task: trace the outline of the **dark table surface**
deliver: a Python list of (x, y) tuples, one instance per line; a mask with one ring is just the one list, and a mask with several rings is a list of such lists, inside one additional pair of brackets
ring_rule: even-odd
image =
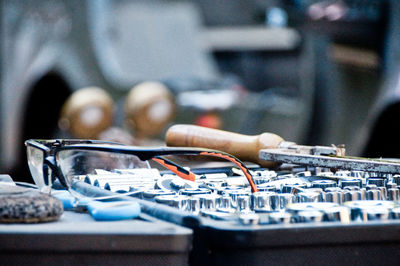
[(108, 265), (139, 264), (170, 264), (179, 265), (188, 263), (188, 255), (192, 245), (192, 230), (169, 223), (158, 220), (141, 213), (140, 219), (117, 221), (96, 221), (88, 214), (66, 211), (57, 222), (33, 224), (0, 224), (0, 261), (7, 261), (7, 265), (13, 264), (18, 265), (28, 264), (33, 265), (42, 265), (56, 263), (60, 265), (86, 264)]

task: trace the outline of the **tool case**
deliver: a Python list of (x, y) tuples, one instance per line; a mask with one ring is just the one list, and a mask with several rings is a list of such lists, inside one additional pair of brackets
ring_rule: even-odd
[[(268, 221), (268, 215), (273, 212), (258, 213), (259, 220), (255, 223), (251, 220), (251, 214), (248, 221), (217, 215), (213, 212), (200, 215), (146, 199), (141, 198), (134, 199), (141, 204), (143, 212), (152, 216), (193, 230), (193, 240), (189, 258), (189, 265), (263, 265), (288, 264), (292, 265), (321, 264), (372, 264), (397, 265), (400, 261), (400, 221), (397, 217), (389, 219), (383, 219), (381, 214), (368, 212), (368, 215), (375, 215), (375, 219), (363, 217), (356, 219), (338, 221), (314, 220), (301, 221), (286, 223), (272, 223)], [(111, 195), (116, 193), (87, 184), (85, 186), (86, 192), (100, 196)], [(397, 206), (395, 201), (364, 200), (359, 202), (363, 204), (371, 204), (369, 210), (375, 210), (372, 203), (380, 205), (390, 202)], [(217, 169), (202, 169), (208, 173), (214, 173), (225, 170)], [(120, 196), (125, 200), (132, 197)], [(361, 214), (351, 212), (352, 216)], [(297, 168), (297, 174), (302, 175)], [(320, 204), (314, 202), (309, 205)], [(199, 169), (194, 170), (198, 173)]]
[(302, 224), (251, 226), (246, 226), (223, 222), (212, 221), (209, 219), (202, 222), (198, 228), (194, 228), (194, 235), (193, 250), (191, 254), (191, 264), (196, 265), (327, 265), (397, 265), (400, 261), (400, 222), (367, 222), (344, 225), (339, 223)]

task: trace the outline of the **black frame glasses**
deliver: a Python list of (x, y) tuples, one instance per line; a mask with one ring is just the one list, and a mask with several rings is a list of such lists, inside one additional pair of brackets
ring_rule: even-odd
[[(33, 173), (34, 170), (30, 168), (32, 176), (39, 173), (43, 174), (44, 185), (50, 186), (56, 177), (64, 187), (69, 190), (72, 184), (64, 174), (60, 167), (58, 155), (61, 151), (72, 150), (96, 151), (116, 153), (136, 156), (143, 161), (147, 161), (152, 160), (170, 170), (180, 177), (191, 181), (195, 181), (195, 174), (179, 165), (163, 157), (171, 155), (200, 155), (216, 157), (232, 162), (242, 170), (250, 185), (252, 192), (258, 192), (257, 187), (249, 170), (239, 159), (227, 153), (215, 150), (202, 148), (165, 147), (148, 147), (126, 146), (119, 143), (95, 140), (80, 140), (76, 139), (64, 140), (36, 140), (32, 139), (24, 142), (28, 153), (28, 163), (30, 160), (30, 153), (29, 148), (35, 148), (35, 152), (39, 151), (43, 154), (39, 154), (38, 160), (42, 160), (39, 164), (40, 169), (38, 173)], [(36, 177), (35, 183), (40, 183), (40, 181), (37, 182), (38, 177)]]

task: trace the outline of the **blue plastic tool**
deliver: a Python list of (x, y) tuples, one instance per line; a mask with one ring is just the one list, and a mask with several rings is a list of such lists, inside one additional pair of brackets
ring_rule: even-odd
[(98, 201), (88, 198), (82, 198), (78, 200), (74, 197), (67, 191), (58, 191), (52, 195), (60, 200), (63, 204), (65, 210), (74, 210), (78, 211), (87, 210), (95, 220), (100, 221), (114, 221), (118, 220), (131, 219), (135, 218), (139, 216), (141, 211), (140, 205), (134, 201), (112, 201), (106, 202)]
[(74, 197), (67, 191), (57, 191), (54, 193), (52, 193), (52, 196), (56, 197), (58, 199), (62, 202), (64, 209), (65, 210), (72, 210), (76, 208), (78, 204), (78, 200)]
[(120, 201), (108, 202), (92, 201), (87, 204), (87, 208), (89, 212), (94, 219), (98, 221), (113, 221), (118, 220), (131, 219), (135, 218), (139, 216), (141, 210), (140, 206), (137, 202), (131, 201)]

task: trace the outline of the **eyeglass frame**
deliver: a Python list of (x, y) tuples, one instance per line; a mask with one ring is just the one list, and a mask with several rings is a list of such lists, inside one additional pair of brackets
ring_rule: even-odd
[(201, 155), (217, 157), (230, 161), (240, 168), (248, 181), (252, 191), (257, 193), (258, 189), (249, 170), (242, 161), (230, 154), (220, 151), (211, 149), (191, 147), (190, 148), (182, 147), (146, 147), (130, 146), (108, 141), (83, 139), (62, 139), (48, 140), (30, 139), (25, 141), (25, 146), (28, 147), (29, 145), (43, 151), (43, 166), (47, 165), (52, 171), (51, 179), (57, 178), (64, 187), (69, 190), (72, 184), (67, 184), (69, 183), (61, 170), (57, 161), (57, 153), (64, 150), (85, 150), (118, 153), (137, 156), (140, 160), (144, 161), (153, 160), (176, 174), (180, 177), (191, 181), (195, 181), (195, 174), (179, 165), (163, 157), (169, 155)]

